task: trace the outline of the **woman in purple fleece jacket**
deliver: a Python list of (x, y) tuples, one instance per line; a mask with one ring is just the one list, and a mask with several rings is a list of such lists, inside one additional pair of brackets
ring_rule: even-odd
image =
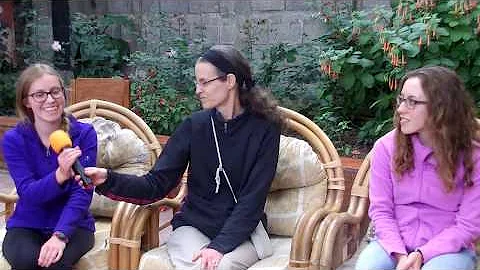
[[(97, 143), (96, 134), (92, 126), (78, 122), (74, 117), (65, 113), (65, 94), (63, 82), (57, 72), (50, 66), (43, 64), (34, 64), (22, 72), (16, 84), (16, 102), (17, 114), (22, 120), (17, 126), (7, 132), (3, 139), (3, 152), (9, 172), (14, 181), (19, 198), (14, 212), (7, 222), (7, 231), (2, 248), (3, 254), (13, 269), (69, 269), (94, 245), (94, 220), (88, 210), (94, 191), (82, 189), (73, 178), (72, 165), (77, 158), (85, 166), (94, 166), (96, 162)], [(50, 147), (49, 136), (52, 132), (59, 129), (67, 130), (75, 148), (67, 148), (57, 155)]]
[(436, 270), (475, 269), (476, 258), (473, 243), (480, 235), (480, 154), (478, 133), (480, 129), (475, 117), (475, 107), (462, 82), (455, 72), (443, 67), (434, 66), (421, 68), (407, 73), (401, 84), (401, 92), (397, 98), (397, 107), (394, 119), (395, 129), (377, 141), (374, 147), (371, 167), (369, 215), (373, 221), (377, 239), (369, 244), (361, 254), (357, 262), (356, 269), (403, 269), (410, 270), (423, 269)]

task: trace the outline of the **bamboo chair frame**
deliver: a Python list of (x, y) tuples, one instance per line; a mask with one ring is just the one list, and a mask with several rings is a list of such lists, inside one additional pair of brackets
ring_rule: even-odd
[[(128, 109), (117, 104), (101, 100), (91, 99), (93, 100), (83, 101), (72, 105), (66, 109), (78, 119), (91, 118), (96, 116), (111, 120), (120, 124), (123, 128), (127, 128), (133, 131), (145, 144), (150, 153), (149, 166), (152, 167), (161, 152), (161, 147), (154, 133), (140, 117)], [(139, 244), (128, 240), (130, 238), (129, 233), (130, 224), (134, 219), (143, 217), (136, 217), (134, 213), (137, 213), (140, 206), (124, 202), (120, 202), (116, 209), (112, 218), (110, 234), (110, 245), (108, 253), (108, 264), (110, 269), (117, 269), (116, 266), (119, 261), (128, 254), (128, 248), (125, 246), (132, 246), (130, 247), (140, 246)]]
[(363, 237), (366, 234), (370, 220), (367, 214), (369, 203), (368, 193), (370, 176), (370, 167), (371, 151), (363, 161), (357, 173), (352, 186), (349, 206), (346, 212), (336, 213), (329, 214), (322, 222), (315, 236), (310, 262), (310, 270), (318, 269), (325, 270), (335, 269), (348, 259), (352, 257), (359, 247)]
[[(312, 210), (304, 213), (299, 220), (292, 241), (290, 256), (289, 269), (307, 269), (309, 265), (310, 253), (312, 248), (313, 236), (317, 226), (328, 213), (340, 211), (343, 201), (345, 183), (339, 155), (329, 138), (325, 134), (317, 125), (303, 115), (286, 108), (278, 107), (287, 120), (287, 129), (294, 131), (308, 141), (319, 157), (320, 161), (324, 164), (329, 178), (326, 202), (321, 208)], [(123, 212), (121, 216), (128, 222), (127, 226), (122, 222), (125, 231), (122, 235), (126, 241), (120, 244), (119, 260), (115, 262), (110, 261), (110, 269), (114, 270), (121, 269), (138, 269), (141, 253), (159, 246), (159, 231), (166, 226), (158, 226), (159, 220), (158, 211), (159, 207), (166, 206), (178, 210), (187, 191), (185, 177), (182, 181), (180, 192), (175, 198), (165, 198), (157, 202), (144, 206), (116, 209)], [(112, 241), (110, 244), (112, 249)]]

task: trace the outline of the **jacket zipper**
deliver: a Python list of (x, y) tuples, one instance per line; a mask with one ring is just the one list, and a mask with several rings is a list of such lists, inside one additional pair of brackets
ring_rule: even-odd
[(227, 122), (224, 122), (224, 133), (227, 134)]

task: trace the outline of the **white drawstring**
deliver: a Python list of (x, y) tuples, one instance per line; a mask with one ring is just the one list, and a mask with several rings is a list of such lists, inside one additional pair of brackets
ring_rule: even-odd
[(212, 129), (214, 135), (215, 145), (216, 147), (219, 164), (216, 170), (215, 179), (216, 184), (215, 193), (218, 193), (220, 184), (220, 172), (222, 172), (225, 177), (226, 180), (232, 194), (233, 198), (236, 204), (238, 202), (236, 197), (233, 191), (233, 189), (230, 182), (225, 170), (224, 170), (220, 152), (214, 122), (212, 117), (210, 117), (211, 121)]

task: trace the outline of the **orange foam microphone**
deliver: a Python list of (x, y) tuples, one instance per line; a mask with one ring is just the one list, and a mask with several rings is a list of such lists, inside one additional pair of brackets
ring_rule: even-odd
[[(58, 154), (62, 152), (64, 148), (68, 148), (72, 147), (72, 142), (69, 136), (65, 131), (61, 130), (57, 130), (52, 132), (49, 138), (50, 145), (54, 151)], [(92, 185), (92, 180), (85, 175), (83, 166), (81, 164), (77, 159), (72, 166), (73, 171), (78, 175), (79, 175), (82, 182), (84, 186)]]

